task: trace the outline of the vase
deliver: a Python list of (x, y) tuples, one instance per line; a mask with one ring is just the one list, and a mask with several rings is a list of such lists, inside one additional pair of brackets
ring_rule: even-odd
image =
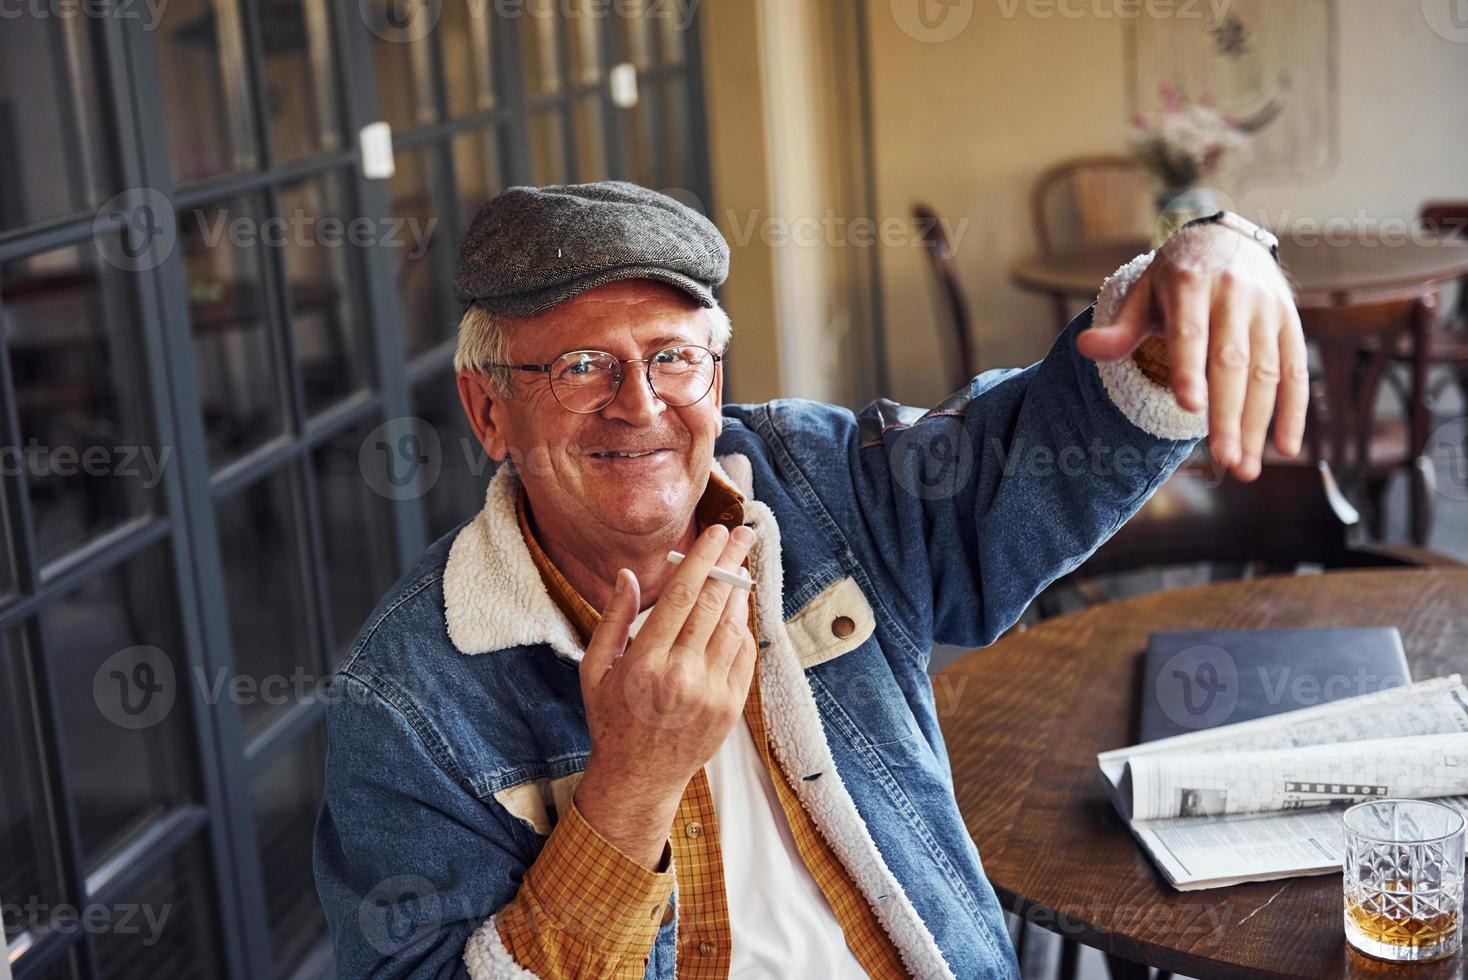
[(1220, 209), (1218, 192), (1212, 188), (1199, 186), (1167, 186), (1156, 197), (1157, 217), (1153, 241), (1153, 247), (1159, 246), (1177, 230), (1190, 221), (1215, 214)]

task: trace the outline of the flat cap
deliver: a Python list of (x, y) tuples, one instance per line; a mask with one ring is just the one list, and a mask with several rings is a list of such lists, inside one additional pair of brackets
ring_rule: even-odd
[(460, 247), (454, 288), (457, 299), (506, 317), (532, 317), (602, 284), (632, 279), (652, 279), (679, 287), (706, 308), (714, 305), (713, 290), (728, 276), (729, 248), (721, 234), (706, 217), (670, 197), (630, 183), (609, 181), (592, 184), (509, 188), (481, 207)]

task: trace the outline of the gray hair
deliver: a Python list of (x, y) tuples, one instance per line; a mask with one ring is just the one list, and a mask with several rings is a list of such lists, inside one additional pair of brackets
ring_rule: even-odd
[[(453, 365), (455, 373), (482, 373), (488, 376), (492, 389), (503, 397), (512, 394), (514, 370), (486, 365), (509, 363), (510, 327), (515, 320), (493, 314), (474, 303), (468, 308), (460, 322), (457, 346)], [(732, 321), (716, 301), (713, 307), (705, 310), (709, 320), (710, 346), (718, 353), (727, 348), (732, 334)]]

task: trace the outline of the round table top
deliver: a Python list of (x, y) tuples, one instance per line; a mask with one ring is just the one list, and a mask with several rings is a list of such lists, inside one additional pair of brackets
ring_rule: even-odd
[[(1007, 908), (1052, 931), (1134, 961), (1198, 978), (1375, 976), (1398, 970), (1354, 953), (1344, 942), (1341, 877), (1331, 874), (1189, 892), (1173, 891), (1135, 840), (1104, 794), (1096, 762), (1097, 753), (1135, 743), (1139, 672), (1148, 632), (1179, 629), (1397, 626), (1415, 679), (1468, 671), (1468, 569), (1334, 572), (1302, 577), (1274, 577), (1161, 592), (1069, 614), (1011, 634), (949, 666), (935, 678), (935, 697), (954, 772), (956, 798), (989, 877)], [(1461, 957), (1413, 969), (1412, 978), (1462, 977)]]
[[(1339, 302), (1348, 293), (1403, 293), (1432, 291), (1453, 280), (1468, 275), (1468, 242), (1460, 238), (1417, 239), (1385, 242), (1362, 239), (1302, 242), (1284, 237), (1281, 243), (1281, 259), (1293, 278), (1301, 305), (1326, 305)], [(1016, 263), (1010, 272), (1015, 283), (1025, 289), (1087, 300), (1094, 298), (1103, 280), (1125, 262), (1151, 248), (1144, 240), (1100, 244), (1053, 256), (1034, 256)]]

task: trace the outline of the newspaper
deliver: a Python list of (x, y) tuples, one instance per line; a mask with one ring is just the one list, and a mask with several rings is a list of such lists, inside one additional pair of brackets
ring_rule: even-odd
[(1173, 737), (1101, 754), (1097, 759), (1108, 795), (1174, 888), (1189, 890), (1338, 870), (1342, 856), (1340, 809), (1346, 803), (1385, 796), (1435, 798), (1468, 813), (1468, 692), (1457, 674), (1400, 688), (1238, 724)]

